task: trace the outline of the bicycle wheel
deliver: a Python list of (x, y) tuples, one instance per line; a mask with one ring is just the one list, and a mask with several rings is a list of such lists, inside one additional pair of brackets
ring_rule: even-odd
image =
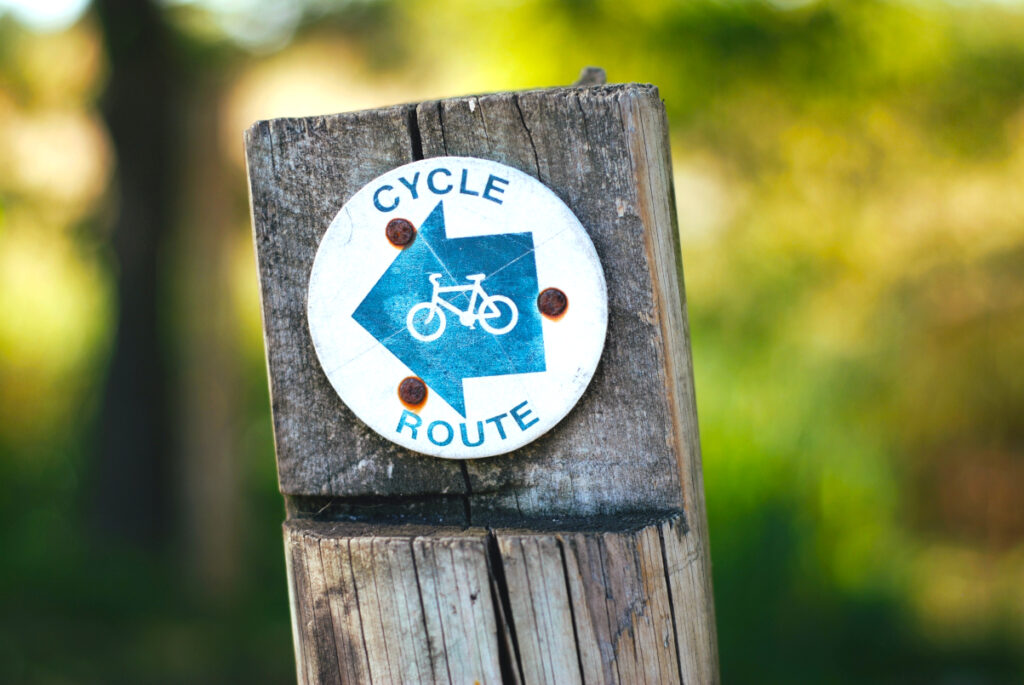
[(488, 297), (481, 303), (479, 311), (481, 315), (479, 321), (483, 328), (494, 335), (501, 335), (509, 332), (514, 328), (518, 320), (518, 309), (512, 300), (505, 296), (498, 295)]
[(414, 338), (423, 342), (430, 342), (437, 339), (443, 334), (446, 324), (446, 318), (442, 309), (431, 302), (422, 302), (411, 308), (407, 315), (407, 329)]

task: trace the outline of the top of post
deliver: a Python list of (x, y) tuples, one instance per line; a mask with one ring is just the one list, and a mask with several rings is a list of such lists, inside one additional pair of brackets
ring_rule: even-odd
[[(247, 155), (272, 399), (280, 485), (293, 515), (360, 517), (370, 515), (461, 524), (678, 511), (699, 497), (699, 451), (673, 201), (666, 120), (656, 87), (640, 84), (591, 85), (601, 74), (585, 68), (580, 86), (453, 98), (352, 113), (258, 122), (247, 133)], [(335, 214), (366, 184), (390, 170), (418, 160), (453, 156), (477, 158), (503, 164), (539, 180), (573, 212), (592, 242), (607, 278), (607, 340), (593, 379), (576, 406), (544, 436), (506, 455), (458, 463), (416, 453), (378, 436), (339, 397), (318, 359), (305, 314), (314, 257)]]

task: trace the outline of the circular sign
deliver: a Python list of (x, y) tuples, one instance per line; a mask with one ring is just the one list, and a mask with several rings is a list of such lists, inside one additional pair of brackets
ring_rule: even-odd
[(596, 251), (578, 219), (554, 193), (535, 179), (508, 166), (476, 158), (444, 157), (413, 162), (380, 176), (356, 193), (340, 210), (323, 237), (313, 265), (308, 292), (308, 321), (315, 349), (327, 377), (346, 405), (364, 422), (387, 439), (417, 452), (452, 459), (487, 457), (509, 452), (543, 435), (570, 411), (590, 381), (603, 348), (607, 323), (607, 289)]

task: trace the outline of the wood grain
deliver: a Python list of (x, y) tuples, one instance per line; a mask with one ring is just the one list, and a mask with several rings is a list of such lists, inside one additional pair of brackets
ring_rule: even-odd
[[(671, 516), (667, 521), (649, 524), (635, 530), (566, 532), (543, 534), (526, 531), (495, 531), (509, 579), (509, 589), (518, 633), (528, 632), (532, 639), (520, 638), (523, 666), (528, 682), (643, 683), (680, 683), (682, 670), (677, 650), (676, 624), (658, 527), (679, 519)], [(684, 682), (712, 682), (706, 679)]]
[(293, 521), (285, 524), (285, 541), (292, 568), (290, 594), (298, 631), (299, 683), (493, 683), (502, 682), (497, 618), (490, 586), (486, 531), (437, 528), (390, 527)]
[(615, 530), (532, 531), (520, 529), (466, 529), (294, 521), (284, 524), (290, 569), (290, 595), (296, 622), (299, 683), (573, 683), (714, 683), (717, 677), (713, 656), (713, 635), (707, 606), (678, 602), (676, 592), (694, 583), (686, 577), (700, 569), (697, 557), (687, 556), (683, 518), (677, 515), (649, 521), (634, 520)]
[[(718, 677), (708, 540), (691, 358), (665, 113), (656, 87), (626, 83), (454, 98), (357, 113), (258, 122), (247, 133), (246, 142), (280, 485), (288, 510), (285, 539), (299, 682), (454, 682), (715, 683)], [(332, 390), (315, 357), (305, 318), (307, 280), (320, 239), (337, 210), (361, 187), (381, 173), (417, 158), (469, 155), (508, 164), (543, 181), (573, 210), (594, 242), (608, 281), (609, 316), (606, 348), (590, 386), (574, 410), (544, 437), (509, 455), (460, 463), (416, 455), (385, 440), (359, 422)]]

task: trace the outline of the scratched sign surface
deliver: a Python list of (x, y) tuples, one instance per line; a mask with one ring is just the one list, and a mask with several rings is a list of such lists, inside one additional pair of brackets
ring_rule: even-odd
[(487, 457), (512, 451), (546, 433), (572, 409), (592, 377), (604, 345), (607, 320), (606, 286), (597, 255), (582, 225), (558, 197), (537, 180), (510, 167), (477, 158), (445, 157), (414, 162), (386, 173), (365, 186), (342, 207), (324, 235), (311, 272), (308, 299), (309, 329), (323, 370), (343, 401), (363, 422), (388, 439), (417, 452), (452, 459)]

